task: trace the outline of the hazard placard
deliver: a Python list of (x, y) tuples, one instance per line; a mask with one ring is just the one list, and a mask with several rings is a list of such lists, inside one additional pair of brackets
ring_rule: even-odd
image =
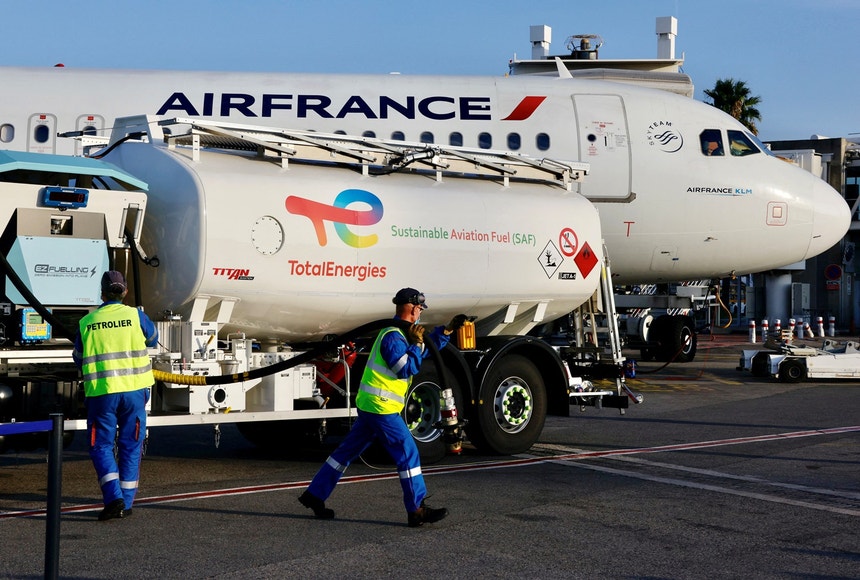
[(538, 257), (538, 259), (548, 278), (552, 278), (553, 275), (559, 268), (564, 261), (564, 258), (550, 239)]

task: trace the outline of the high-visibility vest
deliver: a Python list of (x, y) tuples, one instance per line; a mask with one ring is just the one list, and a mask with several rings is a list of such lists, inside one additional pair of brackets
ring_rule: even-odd
[(381, 354), (382, 338), (390, 332), (398, 332), (405, 340), (405, 336), (401, 330), (395, 327), (390, 327), (380, 332), (375, 341), (369, 355), (356, 398), (356, 407), (363, 411), (379, 414), (387, 414), (398, 413), (404, 408), (406, 395), (412, 380), (411, 377), (404, 379), (398, 378), (395, 372), (391, 370)]
[(118, 303), (105, 305), (81, 319), (79, 326), (83, 348), (81, 366), (86, 396), (97, 396), (112, 393), (132, 391), (150, 387), (154, 382), (150, 361), (144, 336), (141, 328), (139, 314), (135, 308)]

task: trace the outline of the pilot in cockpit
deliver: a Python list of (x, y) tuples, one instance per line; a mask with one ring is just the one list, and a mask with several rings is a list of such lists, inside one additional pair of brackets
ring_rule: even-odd
[(723, 152), (721, 147), (719, 143), (715, 141), (709, 141), (705, 143), (703, 151), (707, 156), (722, 156)]

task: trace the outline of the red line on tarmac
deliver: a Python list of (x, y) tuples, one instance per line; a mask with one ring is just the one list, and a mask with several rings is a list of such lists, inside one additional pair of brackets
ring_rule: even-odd
[[(860, 425), (746, 437), (652, 447), (599, 451), (578, 452), (541, 457), (533, 457), (475, 463), (465, 465), (432, 467), (421, 469), (426, 474), (440, 474), (517, 467), (543, 463), (614, 456), (690, 450), (748, 443), (773, 441), (816, 436), (842, 434), (860, 431)], [(197, 499), (203, 499), (302, 488), (308, 485), (309, 481), (301, 481), (176, 494), (135, 499), (135, 505), (167, 503)], [(396, 470), (383, 473), (352, 476), (344, 476), (339, 483), (344, 484), (393, 479), (398, 477)], [(46, 510), (35, 510), (0, 513), (0, 520), (5, 519), (45, 516)], [(95, 511), (103, 508), (102, 504), (87, 504), (61, 508), (63, 514)]]

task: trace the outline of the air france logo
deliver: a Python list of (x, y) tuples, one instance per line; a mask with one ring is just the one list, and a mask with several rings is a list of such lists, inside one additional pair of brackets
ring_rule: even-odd
[(521, 121), (529, 118), (543, 102), (546, 98), (546, 96), (525, 96), (508, 116), (502, 119), (504, 121)]
[[(311, 220), (320, 246), (327, 246), (327, 237), (325, 225), (326, 220), (333, 222), (336, 233), (345, 244), (355, 248), (365, 248), (375, 245), (378, 240), (377, 234), (359, 235), (349, 230), (348, 225), (361, 226), (373, 225), (379, 222), (383, 215), (383, 205), (380, 199), (369, 191), (358, 189), (347, 189), (338, 194), (332, 205), (325, 204), (297, 196), (289, 196), (284, 203), (288, 212), (295, 215), (302, 215)], [(364, 203), (371, 209), (348, 209), (350, 205), (355, 203)]]
[(669, 153), (677, 152), (683, 145), (683, 138), (681, 134), (672, 127), (672, 122), (668, 121), (657, 121), (648, 126), (647, 137), (650, 145), (655, 146), (662, 151)]
[[(316, 94), (293, 93), (287, 94), (205, 93), (201, 96), (174, 91), (162, 104), (155, 114), (162, 115), (178, 114), (186, 117), (267, 118), (290, 116), (299, 119), (345, 119), (360, 118), (369, 120), (384, 119), (424, 119), (432, 121), (456, 120), (467, 121), (490, 121), (496, 116), (493, 99), (488, 96), (411, 95), (363, 97), (359, 95), (344, 97)], [(545, 100), (546, 96), (529, 95), (524, 97), (502, 121), (522, 121), (528, 119)]]

